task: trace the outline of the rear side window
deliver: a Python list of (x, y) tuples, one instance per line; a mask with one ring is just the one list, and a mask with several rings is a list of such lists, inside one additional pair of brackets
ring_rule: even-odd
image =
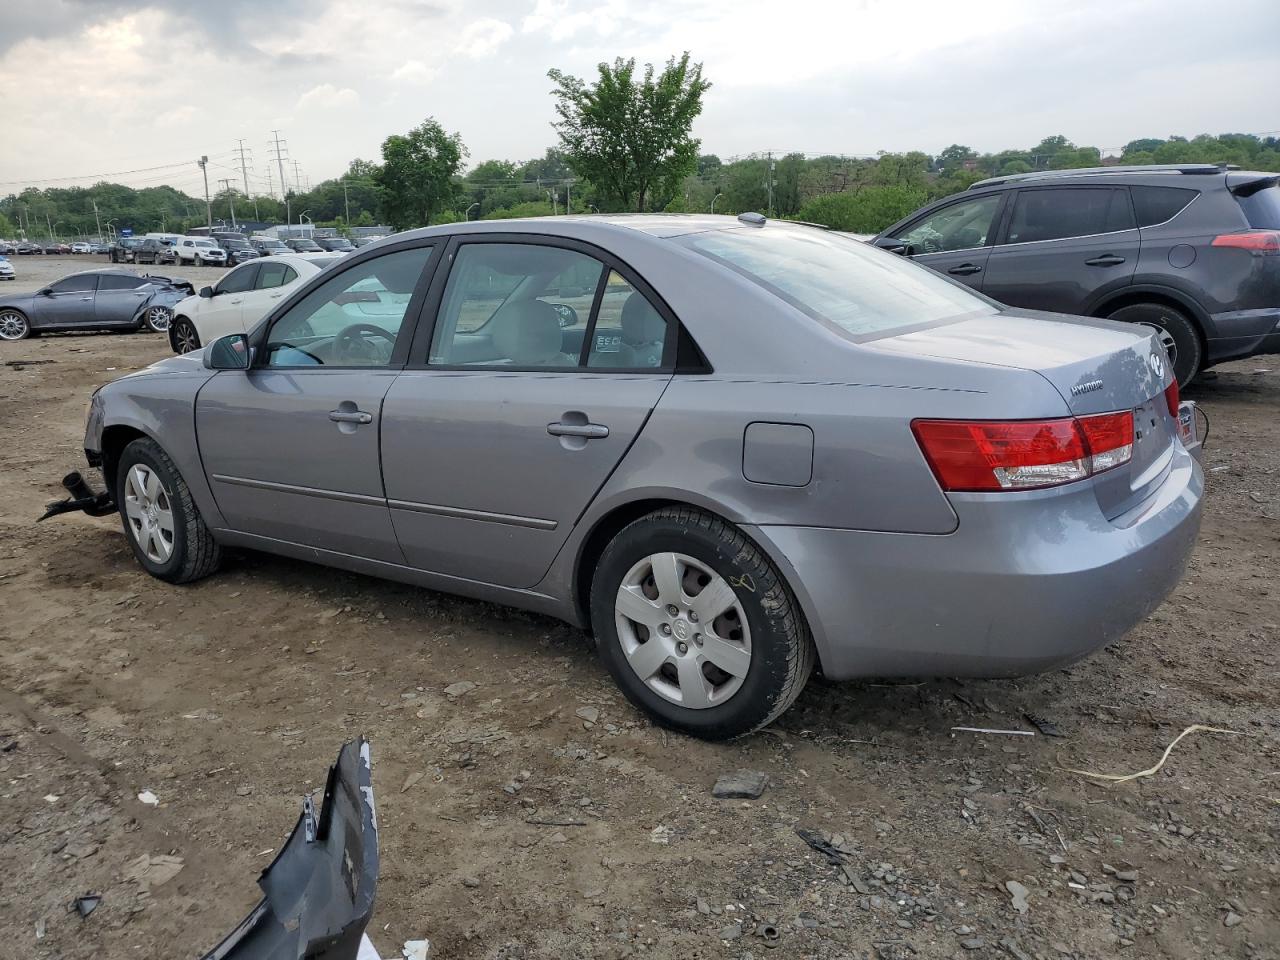
[(141, 278), (135, 277), (115, 275), (100, 275), (98, 288), (100, 291), (117, 290), (131, 290), (140, 287), (144, 282)]
[(1169, 221), (1189, 205), (1200, 194), (1196, 190), (1181, 188), (1157, 186), (1132, 186), (1130, 189), (1139, 227), (1148, 227)]
[(965, 316), (995, 313), (989, 302), (925, 268), (861, 242), (815, 229), (772, 226), (752, 227), (687, 235), (675, 241), (751, 280), (801, 312), (856, 339), (874, 338)]
[(261, 264), (256, 284), (255, 289), (268, 289), (282, 286), (291, 282), (297, 277), (296, 272), (286, 264), (268, 261)]
[(1237, 195), (1237, 199), (1246, 217), (1250, 227), (1256, 229), (1280, 230), (1280, 184), (1274, 183), (1248, 195)]
[(1069, 188), (1020, 190), (1015, 200), (1006, 243), (1038, 242), (1088, 236), (1130, 229), (1135, 226), (1131, 207), (1125, 191), (1112, 188)]

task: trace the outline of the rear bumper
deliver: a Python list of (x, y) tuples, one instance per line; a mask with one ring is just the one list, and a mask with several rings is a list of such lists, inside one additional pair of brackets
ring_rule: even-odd
[(1262, 354), (1280, 353), (1280, 307), (1215, 314), (1212, 319), (1219, 336), (1206, 341), (1208, 359), (1212, 364)]
[(1145, 502), (1112, 522), (1104, 518), (1088, 483), (1066, 495), (1061, 489), (1021, 495), (952, 495), (960, 526), (950, 535), (891, 534), (806, 527), (759, 526), (748, 528), (785, 572), (809, 620), (824, 673), (834, 679), (868, 676), (1013, 676), (1037, 672), (1075, 660), (1118, 638), (1158, 606), (1180, 579), (1200, 525), (1203, 475), (1196, 460), (1179, 446), (1166, 481)]

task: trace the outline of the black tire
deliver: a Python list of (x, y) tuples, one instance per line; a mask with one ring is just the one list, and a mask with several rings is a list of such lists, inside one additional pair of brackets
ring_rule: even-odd
[[(725, 740), (748, 734), (770, 724), (796, 701), (812, 673), (816, 656), (808, 626), (790, 589), (763, 552), (734, 525), (703, 511), (684, 506), (660, 509), (631, 523), (614, 537), (599, 560), (592, 580), (590, 601), (592, 625), (602, 661), (628, 699), (658, 723), (707, 740)], [(655, 693), (628, 664), (615, 621), (615, 598), (627, 573), (647, 556), (662, 552), (680, 553), (697, 560), (726, 580), (744, 611), (751, 636), (751, 661), (741, 685), (724, 703), (698, 709), (681, 706)]]
[(1160, 303), (1140, 303), (1123, 307), (1109, 315), (1109, 319), (1130, 323), (1135, 323), (1157, 328), (1167, 334), (1165, 342), (1173, 367), (1173, 372), (1180, 388), (1186, 388), (1200, 372), (1204, 362), (1204, 351), (1199, 331), (1195, 323), (1179, 310)]
[[(169, 335), (172, 350), (179, 354), (191, 352), (198, 349), (202, 346), (199, 335), (191, 321), (186, 316), (178, 316), (171, 322)], [(182, 345), (184, 341), (190, 345), (190, 349), (184, 349)]]
[[(221, 557), (221, 550), (202, 518), (188, 487), (167, 453), (153, 440), (141, 437), (126, 446), (119, 459), (114, 480), (114, 498), (119, 510), (126, 537), (140, 565), (154, 577), (172, 583), (188, 583), (205, 577), (217, 570)], [(166, 561), (158, 562), (149, 557), (140, 544), (126, 510), (125, 495), (125, 482), (128, 471), (138, 464), (143, 464), (156, 474), (162, 484), (173, 519), (172, 551)]]
[(29, 318), (21, 311), (14, 308), (2, 308), (0, 312), (0, 341), (16, 341), (29, 338), (32, 334)]

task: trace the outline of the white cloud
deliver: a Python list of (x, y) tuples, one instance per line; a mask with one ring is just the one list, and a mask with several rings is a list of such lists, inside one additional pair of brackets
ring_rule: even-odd
[(339, 88), (330, 83), (323, 83), (312, 88), (300, 96), (294, 109), (301, 112), (310, 109), (327, 110), (351, 106), (359, 102), (359, 95), (351, 88)]
[(389, 75), (392, 81), (402, 81), (407, 83), (420, 84), (428, 83), (438, 75), (440, 69), (435, 66), (430, 66), (420, 60), (412, 59), (406, 61)]
[(514, 31), (509, 23), (491, 18), (485, 18), (473, 22), (464, 27), (459, 36), (456, 50), (464, 55), (478, 59), (490, 56), (511, 37)]

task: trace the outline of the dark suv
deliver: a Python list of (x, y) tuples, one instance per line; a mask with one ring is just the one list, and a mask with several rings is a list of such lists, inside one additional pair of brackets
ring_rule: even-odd
[(907, 255), (1008, 305), (1147, 324), (1159, 330), (1182, 386), (1211, 365), (1280, 349), (1280, 175), (1207, 165), (1178, 165), (1049, 171), (989, 179), (922, 209), (877, 235), (871, 243)]

